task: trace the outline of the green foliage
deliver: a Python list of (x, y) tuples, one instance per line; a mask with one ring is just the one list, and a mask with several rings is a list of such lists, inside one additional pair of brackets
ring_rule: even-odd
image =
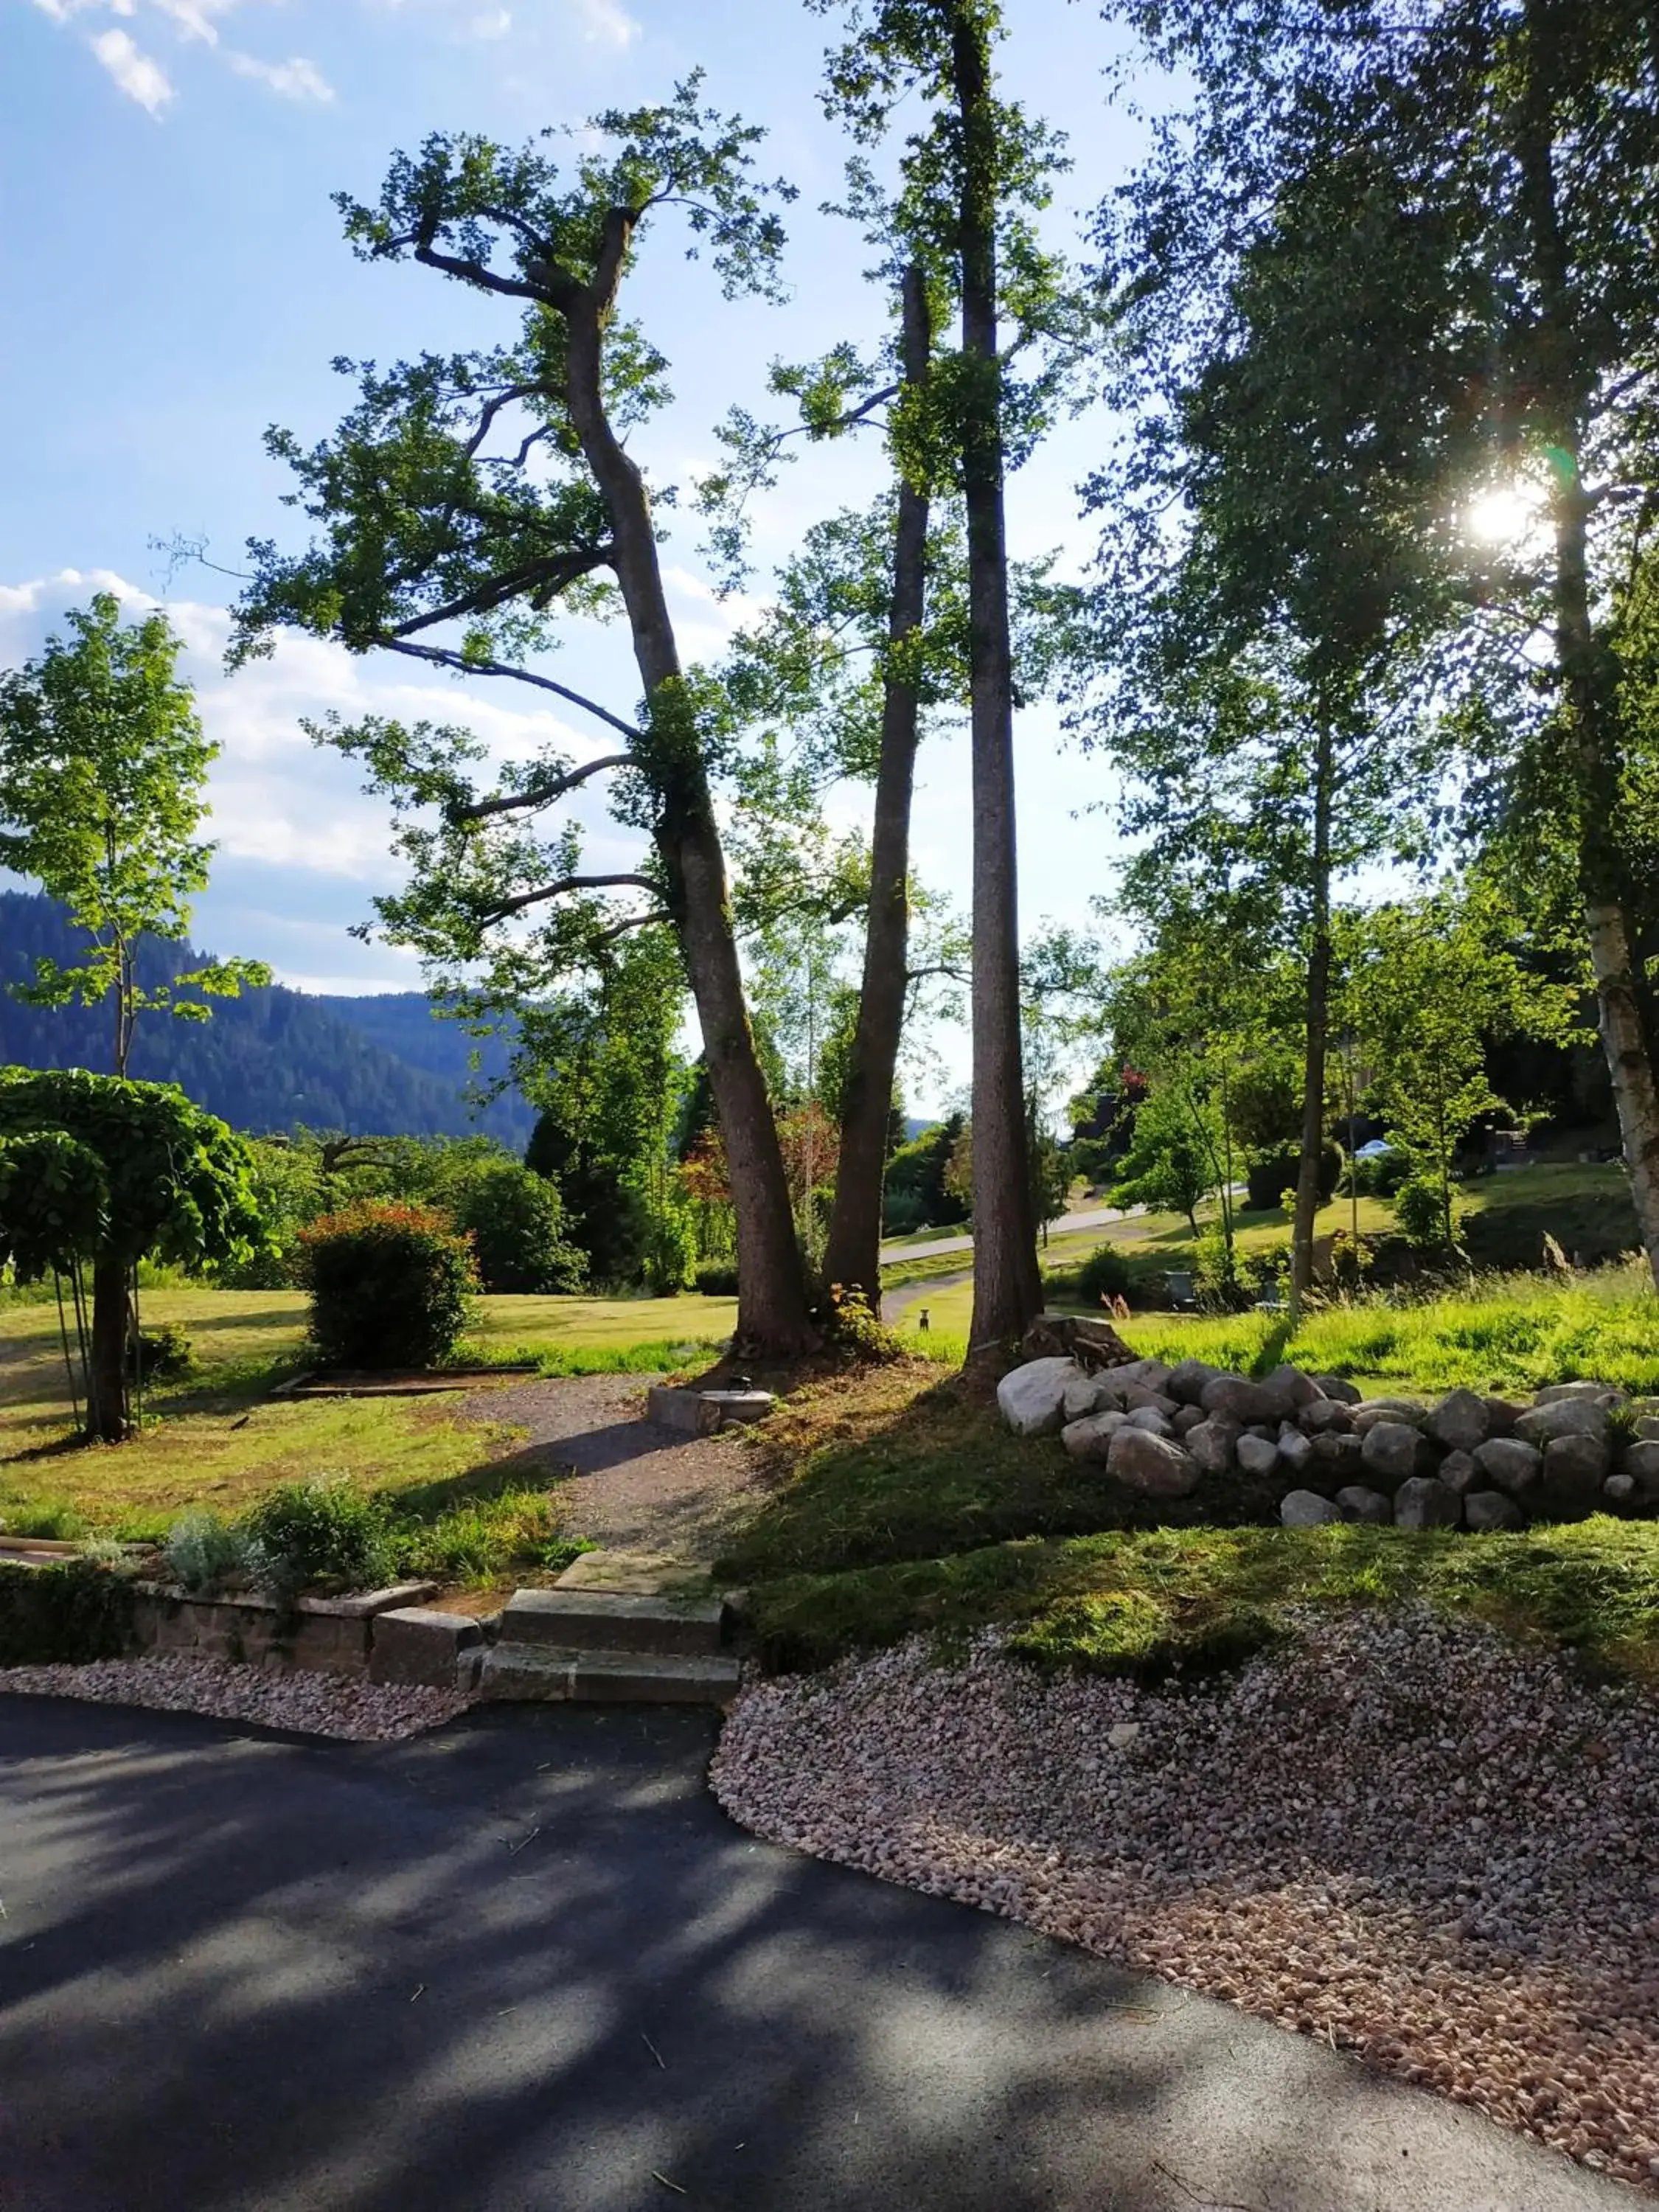
[(41, 957), (32, 984), (13, 988), (37, 1006), (96, 1005), (114, 995), (116, 1072), (125, 1073), (133, 1024), (140, 1011), (155, 1007), (190, 1019), (206, 1019), (210, 1007), (176, 994), (185, 986), (208, 996), (234, 996), (245, 985), (270, 983), (269, 969), (248, 961), (210, 962), (152, 988), (139, 984), (136, 964), (140, 934), (182, 939), (189, 927), (191, 895), (205, 889), (211, 846), (198, 842), (207, 771), (219, 749), (203, 739), (190, 690), (173, 672), (182, 645), (160, 612), (124, 629), (117, 599), (100, 592), (87, 610), (70, 612), (72, 642), (52, 637), (40, 659), (0, 678), (0, 865), (39, 881), (89, 936), (85, 958), (70, 967)]
[[(1299, 1167), (1299, 1153), (1293, 1150), (1285, 1150), (1252, 1160), (1246, 1170), (1246, 1202), (1249, 1209), (1259, 1211), (1278, 1208), (1285, 1194), (1294, 1192)], [(1317, 1198), (1321, 1206), (1328, 1204), (1342, 1174), (1342, 1156), (1333, 1144), (1322, 1146)]]
[(248, 1546), (245, 1532), (210, 1511), (200, 1510), (185, 1514), (169, 1528), (162, 1548), (168, 1574), (174, 1582), (192, 1593), (211, 1589), (245, 1569), (248, 1562)]
[(471, 1247), (453, 1231), (447, 1216), (432, 1209), (363, 1200), (312, 1224), (301, 1237), (311, 1297), (311, 1337), (320, 1363), (348, 1370), (432, 1366), (452, 1355), (471, 1316), (471, 1297), (477, 1285)]
[(483, 1288), (489, 1293), (551, 1294), (575, 1292), (583, 1286), (586, 1273), (584, 1256), (566, 1240), (563, 1209), (556, 1189), (544, 1178), (514, 1163), (494, 1164), (461, 1185), (447, 1207), (458, 1230), (472, 1239)]
[[(0, 1068), (0, 1142), (47, 1139), (55, 1176), (63, 1178), (61, 1264), (87, 1255), (86, 1233), (97, 1220), (92, 1256), (110, 1256), (129, 1266), (147, 1256), (193, 1269), (244, 1259), (264, 1243), (246, 1146), (222, 1123), (204, 1113), (173, 1087), (94, 1075), (82, 1070), (46, 1072)], [(19, 1221), (27, 1240), (26, 1255), (14, 1249), (12, 1261), (22, 1274), (37, 1274), (54, 1263), (39, 1208), (29, 1200)], [(25, 1198), (15, 1175), (0, 1184), (0, 1204)]]
[(131, 1644), (134, 1595), (131, 1582), (101, 1565), (76, 1560), (40, 1569), (0, 1565), (0, 1666), (82, 1663), (124, 1656)]
[(897, 1335), (880, 1320), (867, 1295), (860, 1288), (848, 1289), (838, 1284), (830, 1285), (823, 1330), (826, 1343), (847, 1360), (865, 1364), (893, 1362), (906, 1356)]
[(1172, 1087), (1152, 1091), (1138, 1109), (1130, 1146), (1120, 1161), (1112, 1195), (1118, 1206), (1143, 1205), (1154, 1211), (1173, 1211), (1185, 1215), (1196, 1233), (1196, 1208), (1218, 1187), (1217, 1147), (1220, 1139), (1217, 1115), (1208, 1104)]
[(969, 1209), (965, 1201), (947, 1185), (946, 1178), (951, 1157), (965, 1126), (965, 1117), (958, 1112), (899, 1148), (887, 1164), (883, 1221), (889, 1234), (900, 1234), (917, 1226), (948, 1227), (967, 1220)]
[(1136, 1289), (1136, 1275), (1124, 1254), (1108, 1243), (1089, 1255), (1074, 1269), (1045, 1270), (1042, 1279), (1046, 1294), (1092, 1307), (1110, 1304), (1120, 1297), (1128, 1300)]
[(246, 1571), (257, 1586), (283, 1600), (313, 1590), (365, 1590), (386, 1584), (396, 1571), (397, 1560), (387, 1509), (383, 1499), (356, 1488), (347, 1479), (319, 1479), (283, 1485), (266, 1492), (242, 1522)]
[(735, 1297), (738, 1293), (738, 1276), (735, 1266), (718, 1264), (707, 1264), (696, 1268), (693, 1286), (701, 1294), (712, 1297)]
[(96, 1153), (62, 1128), (36, 1130), (16, 1135), (0, 1135), (0, 1264), (9, 1264), (18, 1282), (28, 1283), (95, 1254), (108, 1219), (108, 1185), (102, 1162)]

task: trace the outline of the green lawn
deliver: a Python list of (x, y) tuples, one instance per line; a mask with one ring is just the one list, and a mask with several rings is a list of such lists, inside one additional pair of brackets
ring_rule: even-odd
[[(306, 1305), (301, 1293), (149, 1289), (142, 1295), (144, 1325), (174, 1324), (188, 1334), (198, 1365), (188, 1383), (157, 1395), (145, 1433), (118, 1449), (76, 1449), (55, 1306), (13, 1299), (0, 1303), (0, 1522), (22, 1534), (82, 1529), (137, 1537), (159, 1534), (187, 1506), (235, 1514), (275, 1483), (328, 1473), (383, 1491), (424, 1520), (439, 1521), (485, 1498), (524, 1518), (523, 1470), (514, 1463), (518, 1431), (454, 1422), (441, 1399), (287, 1400), (269, 1396), (270, 1383), (302, 1364)], [(521, 1351), (541, 1358), (549, 1372), (648, 1371), (678, 1364), (732, 1329), (736, 1302), (688, 1296), (666, 1299), (485, 1298), (471, 1349), (487, 1359)], [(533, 1501), (546, 1514), (545, 1482)]]

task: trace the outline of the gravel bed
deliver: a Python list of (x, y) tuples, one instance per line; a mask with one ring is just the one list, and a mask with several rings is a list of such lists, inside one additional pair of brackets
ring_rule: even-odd
[(1004, 1916), (1356, 2052), (1377, 2069), (1440, 2092), (1618, 2178), (1659, 2191), (1659, 1709), (1638, 1690), (1588, 1685), (1561, 1658), (1411, 1608), (1303, 1620), (1299, 1640), (1204, 1688), (1146, 1690), (1120, 1680), (1039, 1673), (981, 1635), (960, 1665), (939, 1666), (921, 1640), (823, 1674), (757, 1683), (727, 1719), (710, 1780), (731, 1816), (766, 1838)]
[(459, 1693), (433, 1688), (391, 1686), (310, 1671), (276, 1672), (240, 1664), (177, 1656), (0, 1668), (0, 1692), (59, 1696), (100, 1703), (191, 1712), (355, 1741), (399, 1740), (428, 1730), (453, 1719), (471, 1701)]

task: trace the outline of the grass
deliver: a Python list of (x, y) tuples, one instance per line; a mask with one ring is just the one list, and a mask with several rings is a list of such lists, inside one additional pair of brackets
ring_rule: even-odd
[(1008, 1542), (946, 1557), (825, 1575), (795, 1575), (756, 1588), (750, 1601), (763, 1656), (772, 1667), (811, 1668), (921, 1632), (939, 1636), (945, 1650), (989, 1623), (1014, 1623), (1013, 1649), (1039, 1663), (1153, 1676), (1230, 1665), (1285, 1632), (1291, 1607), (1419, 1602), (1489, 1623), (1519, 1637), (1571, 1646), (1595, 1668), (1659, 1686), (1659, 1525), (1597, 1517), (1572, 1525), (1474, 1539), (1449, 1531), (1409, 1532), (1349, 1524), (1298, 1530), (1252, 1527), (1107, 1533), (1069, 1540)]
[[(0, 1299), (0, 1522), (15, 1534), (158, 1538), (186, 1508), (237, 1516), (276, 1485), (326, 1473), (382, 1495), (392, 1513), (406, 1569), (447, 1583), (486, 1582), (552, 1565), (561, 1538), (560, 1510), (542, 1469), (526, 1468), (516, 1428), (453, 1419), (441, 1399), (286, 1400), (268, 1395), (271, 1384), (302, 1364), (306, 1306), (300, 1292), (235, 1292), (151, 1288), (142, 1295), (145, 1326), (174, 1323), (188, 1334), (198, 1365), (186, 1384), (156, 1395), (144, 1433), (117, 1450), (75, 1449), (55, 1306), (29, 1297)], [(534, 1357), (543, 1374), (663, 1371), (704, 1352), (735, 1318), (735, 1301), (687, 1297), (616, 1301), (515, 1297), (487, 1298), (465, 1357), (488, 1365), (516, 1356)]]

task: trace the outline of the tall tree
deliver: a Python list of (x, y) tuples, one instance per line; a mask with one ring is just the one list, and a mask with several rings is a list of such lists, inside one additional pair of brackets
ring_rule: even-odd
[[(546, 753), (488, 794), (475, 788), (465, 732), (380, 723), (327, 732), (405, 805), (440, 809), (439, 827), (413, 829), (404, 841), (417, 872), (398, 925), (424, 952), (456, 961), (478, 958), (503, 925), (540, 908), (539, 947), (549, 977), (610, 936), (665, 918), (673, 927), (696, 1004), (731, 1176), (741, 1282), (737, 1342), (746, 1350), (787, 1356), (815, 1341), (781, 1150), (746, 1008), (710, 774), (726, 724), (719, 689), (683, 665), (665, 591), (653, 491), (625, 437), (663, 398), (664, 358), (620, 312), (620, 295), (652, 222), (672, 208), (709, 249), (726, 294), (775, 294), (782, 228), (767, 201), (793, 195), (753, 179), (755, 130), (700, 106), (696, 77), (663, 106), (601, 115), (568, 182), (538, 149), (513, 153), (477, 137), (431, 137), (415, 156), (398, 155), (374, 207), (340, 198), (348, 236), (364, 259), (413, 261), (475, 291), (520, 304), (524, 319), (514, 345), (362, 372), (362, 400), (336, 438), (306, 453), (288, 434), (272, 433), (271, 451), (296, 469), (301, 504), (325, 530), (322, 542), (297, 559), (255, 545), (256, 579), (240, 607), (243, 653), (287, 623), (337, 636), (354, 650), (391, 649), (459, 672), (521, 680), (593, 717), (611, 732), (613, 750), (580, 763)], [(640, 717), (614, 713), (532, 665), (556, 607), (603, 613), (620, 597), (644, 696)], [(637, 871), (584, 872), (577, 833), (568, 823), (538, 837), (535, 819), (592, 777), (616, 775), (615, 811), (650, 837), (651, 860)], [(644, 894), (619, 913), (611, 893)]]
[[(1190, 126), (1165, 135), (1162, 192), (1142, 237), (1167, 216), (1194, 321), (1213, 349), (1258, 365), (1291, 353), (1308, 404), (1340, 409), (1346, 434), (1328, 489), (1338, 501), (1359, 485), (1384, 501), (1401, 541), (1439, 567), (1465, 608), (1438, 671), (1450, 690), (1484, 647), (1492, 711), (1468, 717), (1492, 826), (1524, 845), (1568, 842), (1642, 1237), (1659, 1281), (1659, 1108), (1653, 984), (1643, 956), (1641, 858), (1630, 830), (1634, 736), (1619, 613), (1659, 489), (1659, 33), (1648, 0), (1346, 0), (1341, 7), (1260, 0), (1220, 12), (1200, 0), (1126, 0), (1121, 8), (1200, 89)], [(1279, 250), (1280, 281), (1238, 309), (1236, 277), (1245, 260)], [(1328, 312), (1334, 299), (1367, 343), (1358, 349)]]
[(212, 845), (200, 839), (207, 772), (221, 750), (204, 738), (190, 689), (175, 673), (183, 643), (160, 611), (124, 626), (118, 599), (101, 592), (68, 617), (73, 640), (51, 637), (41, 657), (0, 678), (0, 865), (39, 882), (90, 940), (83, 958), (70, 967), (41, 956), (31, 982), (10, 987), (27, 1003), (50, 1007), (109, 1004), (114, 1072), (125, 1077), (138, 1014), (152, 1010), (199, 1022), (212, 1010), (182, 989), (226, 998), (272, 980), (264, 963), (240, 959), (210, 961), (149, 987), (140, 981), (137, 962), (143, 936), (182, 941), (189, 931), (191, 895), (206, 889)]
[(919, 92), (929, 119), (905, 142), (899, 219), (948, 283), (960, 309), (960, 346), (934, 373), (939, 429), (963, 495), (967, 529), (973, 851), (973, 1163), (976, 1248), (969, 1362), (991, 1360), (1023, 1332), (1040, 1305), (1021, 1057), (1016, 824), (1012, 740), (1014, 685), (1004, 489), (1009, 455), (1036, 434), (1047, 389), (1040, 376), (1023, 389), (1009, 374), (1003, 316), (1012, 298), (1024, 341), (1054, 326), (1061, 295), (1055, 268), (1039, 249), (1032, 221), (1060, 160), (1049, 136), (997, 93), (992, 58), (1002, 29), (996, 0), (872, 0), (847, 10), (847, 42), (830, 57), (828, 106), (867, 144), (885, 136), (901, 100)]

